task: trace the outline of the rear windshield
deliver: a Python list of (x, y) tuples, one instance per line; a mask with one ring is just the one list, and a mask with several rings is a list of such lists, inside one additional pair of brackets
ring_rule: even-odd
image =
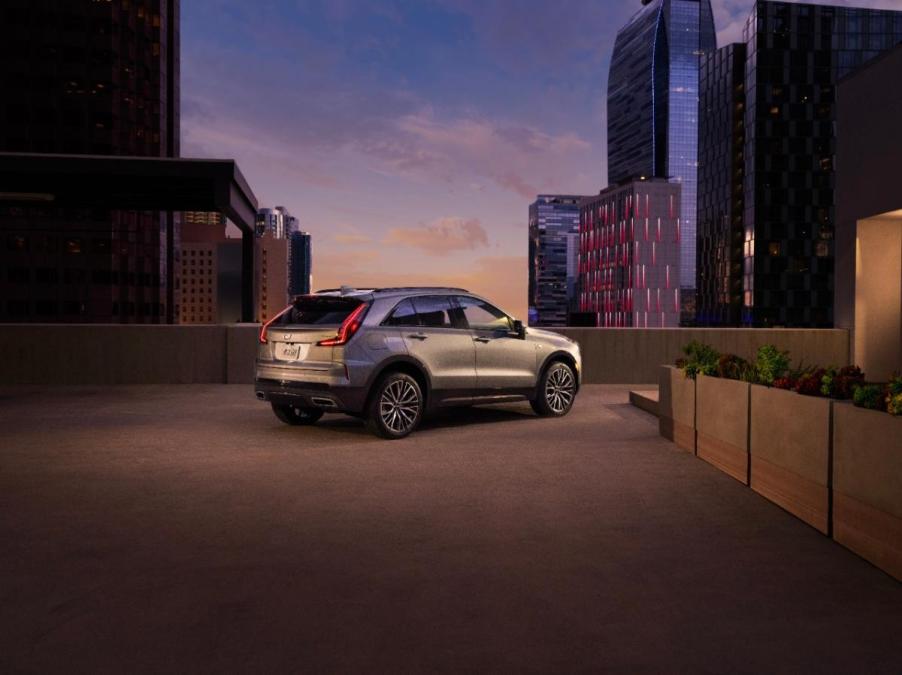
[(348, 298), (321, 296), (308, 296), (295, 299), (291, 309), (281, 316), (273, 325), (339, 325), (361, 304), (359, 300)]

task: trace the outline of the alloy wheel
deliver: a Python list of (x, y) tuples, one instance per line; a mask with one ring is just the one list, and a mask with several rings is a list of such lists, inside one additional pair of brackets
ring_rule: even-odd
[(547, 379), (545, 389), (545, 395), (548, 405), (554, 413), (560, 414), (567, 410), (572, 403), (574, 397), (575, 383), (573, 375), (568, 367), (558, 367), (552, 371)]
[(379, 404), (379, 413), (385, 427), (395, 434), (404, 434), (412, 429), (418, 418), (421, 404), (419, 394), (415, 387), (407, 380), (400, 379), (391, 381), (382, 391)]

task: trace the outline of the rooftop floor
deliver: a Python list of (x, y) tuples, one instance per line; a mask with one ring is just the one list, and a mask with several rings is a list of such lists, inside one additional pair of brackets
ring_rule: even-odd
[(403, 442), (380, 442), (349, 417), (327, 418), (314, 429), (281, 425), (248, 386), (187, 386), (0, 389), (0, 671), (126, 672), (468, 670), (670, 672), (902, 672), (902, 585), (726, 476), (657, 436), (657, 419), (628, 405), (628, 387), (587, 386), (565, 420), (537, 419), (525, 404), (449, 412)]

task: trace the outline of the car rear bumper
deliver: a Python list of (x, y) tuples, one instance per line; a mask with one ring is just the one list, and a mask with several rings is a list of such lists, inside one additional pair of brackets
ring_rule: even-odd
[(366, 391), (365, 387), (337, 386), (320, 382), (295, 382), (264, 379), (257, 378), (255, 382), (255, 394), (257, 399), (277, 403), (283, 403), (319, 409), (329, 412), (341, 412), (357, 415), (363, 412), (366, 401)]

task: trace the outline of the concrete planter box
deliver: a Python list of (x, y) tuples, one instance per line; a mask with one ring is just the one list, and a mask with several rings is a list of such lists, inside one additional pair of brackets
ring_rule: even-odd
[(682, 370), (672, 366), (661, 366), (659, 373), (659, 430), (661, 435), (676, 443), (681, 448), (694, 453), (696, 448), (695, 427), (696, 401), (696, 381), (687, 378)]
[(749, 424), (750, 384), (739, 381), (699, 375), (696, 382), (696, 409), (697, 455), (727, 474), (744, 484), (749, 485)]
[(751, 457), (750, 486), (756, 491), (825, 534), (829, 534), (831, 410), (832, 400), (805, 396), (793, 392), (753, 385), (751, 391), (750, 453)]
[(850, 404), (835, 404), (834, 409), (834, 486), (833, 535), (835, 540), (855, 552), (902, 581), (902, 419), (880, 412), (856, 408)]

